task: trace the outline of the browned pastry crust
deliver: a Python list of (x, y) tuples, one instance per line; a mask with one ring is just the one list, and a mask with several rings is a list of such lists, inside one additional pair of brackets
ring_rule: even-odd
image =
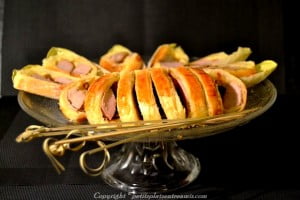
[(86, 93), (88, 89), (89, 86), (95, 78), (91, 78), (93, 79), (84, 79), (68, 84), (62, 91), (60, 95), (59, 101), (59, 105), (60, 109), (66, 118), (71, 122), (76, 123), (80, 123), (85, 121), (86, 119), (86, 114), (84, 110), (84, 104)]
[(105, 56), (101, 58), (99, 63), (102, 67), (111, 72), (130, 71), (132, 71), (136, 69), (142, 69), (143, 67), (143, 63), (142, 59), (140, 55), (136, 53), (132, 53), (126, 57), (121, 63), (118, 63), (112, 60), (108, 57), (105, 57)]
[(123, 122), (127, 122), (138, 121), (139, 119), (139, 113), (137, 104), (134, 93), (135, 76), (134, 72), (130, 71), (124, 71), (120, 72), (120, 78), (118, 83), (117, 94), (117, 107), (119, 116), (121, 121)]
[(158, 67), (172, 67), (177, 65), (177, 66), (181, 64), (182, 65), (188, 64), (189, 58), (186, 53), (185, 53), (181, 47), (174, 43), (170, 43), (172, 44), (164, 44), (159, 46), (155, 51), (151, 57), (147, 65), (149, 67), (147, 68)]
[(93, 82), (90, 86), (86, 95), (85, 100), (84, 106), (86, 113), (87, 118), (89, 123), (92, 124), (106, 123), (108, 120), (104, 115), (103, 111), (102, 113), (102, 108), (103, 100), (106, 94), (111, 88), (113, 84), (119, 80), (119, 73), (111, 73), (102, 76)]
[(74, 77), (83, 78), (91, 78), (97, 75), (97, 74), (102, 75), (103, 73), (99, 67), (98, 69), (98, 65), (90, 61), (86, 58), (68, 49), (57, 47), (53, 47), (51, 48), (50, 48), (47, 54), (46, 58), (43, 59), (43, 67), (44, 67), (53, 71), (58, 71)]
[(213, 63), (210, 64), (212, 65), (203, 65), (205, 66), (198, 65), (194, 63), (190, 63), (190, 66), (194, 68), (209, 68), (218, 69), (222, 69), (226, 71), (239, 78), (244, 77), (248, 77), (253, 75), (257, 73), (257, 70), (254, 62), (252, 61), (241, 61), (237, 62), (224, 65), (219, 66), (217, 65), (213, 65)]
[(100, 66), (111, 72), (130, 71), (136, 70), (137, 69), (141, 69), (144, 67), (144, 63), (141, 57), (138, 53), (131, 52), (130, 50), (125, 47), (121, 45), (114, 45), (109, 51), (100, 58), (99, 63)]
[(162, 45), (157, 48), (153, 55), (148, 64), (148, 67), (153, 67), (154, 64), (159, 62), (164, 59), (167, 55), (169, 50), (169, 46), (166, 44), (164, 45)]
[(167, 119), (185, 119), (186, 116), (185, 109), (182, 104), (170, 76), (168, 74), (167, 70), (163, 68), (152, 68), (151, 70), (150, 68), (151, 77), (155, 87), (158, 98), (159, 98), (160, 104), (165, 114)]
[(224, 113), (223, 112), (223, 106), (222, 99), (219, 92), (218, 88), (213, 79), (206, 73), (203, 70), (199, 69), (194, 69), (192, 68), (191, 70), (197, 77), (201, 83), (203, 88), (206, 99), (206, 101), (208, 109), (208, 115), (211, 116), (212, 116)]
[(78, 80), (78, 79), (59, 72), (54, 71), (44, 68), (39, 65), (28, 65), (19, 70), (14, 70), (12, 75), (13, 85), (14, 88), (20, 90), (34, 94), (54, 99), (59, 99), (60, 94), (62, 90), (67, 84), (72, 82)]
[(178, 84), (182, 91), (186, 104), (187, 113), (187, 117), (190, 118), (204, 117), (208, 116), (208, 112), (204, 91), (200, 82), (197, 78), (188, 68), (184, 67), (178, 67), (176, 68), (172, 68), (170, 69), (170, 73), (171, 75)]
[(152, 83), (149, 71), (146, 69), (142, 70), (136, 70), (135, 73), (135, 88), (137, 99), (137, 100), (141, 114), (143, 118), (143, 120), (160, 120), (161, 118), (159, 111), (159, 109), (157, 105), (153, 91)]
[(244, 83), (239, 79), (228, 72), (224, 70), (220, 69), (217, 69), (205, 68), (204, 71), (209, 74), (212, 78), (216, 80), (217, 84), (221, 85), (222, 86), (226, 89), (225, 93), (222, 98), (223, 100), (224, 112), (228, 113), (229, 112), (236, 112), (241, 111), (245, 108), (247, 100), (247, 89)]

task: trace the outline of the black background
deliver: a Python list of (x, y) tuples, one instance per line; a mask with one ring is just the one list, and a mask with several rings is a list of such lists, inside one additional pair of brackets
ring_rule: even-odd
[(125, 0), (121, 1), (115, 0), (110, 1), (98, 0), (61, 0), (34, 0), (22, 1), (13, 0), (5, 2), (2, 49), (2, 77), (1, 92), (3, 96), (17, 94), (11, 85), (11, 72), (13, 68), (20, 68), (28, 64), (40, 64), (50, 47), (57, 46), (68, 48), (91, 59), (98, 60), (113, 44), (120, 43), (145, 56), (151, 55), (157, 46), (163, 43), (175, 42), (182, 46), (190, 56), (203, 56), (218, 51), (232, 52), (239, 46), (250, 46), (253, 52), (250, 58), (257, 62), (267, 59), (272, 59), (278, 62), (278, 69), (272, 74), (271, 79), (275, 84), (280, 93), (289, 92), (293, 93), (299, 90), (295, 72), (297, 64), (296, 56), (299, 52), (297, 45), (297, 7), (292, 1), (270, 0), (252, 0), (248, 1), (230, 0), (194, 0), (180, 1), (166, 0), (162, 1), (156, 0)]
[(177, 192), (177, 194), (208, 194), (210, 199), (300, 199), (300, 173), (299, 156), (300, 148), (298, 124), (300, 82), (299, 77), (299, 47), (298, 8), (295, 1), (267, 0), (190, 0), (184, 1), (160, 0), (125, 0), (119, 1), (85, 0), (29, 0), (25, 1), (7, 0), (4, 7), (1, 74), (0, 125), (0, 199), (7, 199), (93, 199), (94, 192), (101, 191), (106, 194), (120, 192), (109, 187), (99, 179), (91, 178), (83, 174), (78, 167), (76, 155), (68, 155), (63, 160), (68, 171), (58, 177), (41, 149), (41, 141), (25, 144), (16, 144), (13, 139), (28, 125), (38, 123), (21, 110), (15, 97), (16, 91), (12, 88), (11, 75), (12, 68), (20, 68), (29, 63), (39, 64), (51, 46), (59, 46), (68, 48), (91, 59), (97, 59), (114, 44), (119, 43), (148, 57), (159, 44), (173, 42), (180, 44), (189, 55), (201, 56), (218, 51), (232, 52), (239, 46), (250, 46), (253, 52), (250, 58), (257, 62), (267, 59), (272, 59), (278, 62), (278, 69), (269, 77), (278, 90), (277, 100), (270, 110), (247, 124), (230, 131), (214, 136), (196, 140), (182, 141), (178, 144), (195, 155), (201, 160), (202, 168), (200, 176), (193, 184)]

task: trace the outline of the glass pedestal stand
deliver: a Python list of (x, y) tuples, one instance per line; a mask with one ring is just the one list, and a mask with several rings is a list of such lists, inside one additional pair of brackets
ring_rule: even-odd
[[(212, 123), (206, 123), (206, 125), (187, 129), (167, 131), (163, 133), (163, 136), (155, 137), (148, 141), (143, 143), (128, 143), (124, 145), (121, 152), (111, 156), (111, 161), (101, 174), (105, 182), (114, 187), (130, 193), (155, 192), (161, 192), (173, 190), (184, 186), (195, 180), (200, 171), (200, 164), (197, 158), (178, 147), (174, 141), (180, 136), (182, 140), (189, 139), (194, 139), (214, 135), (231, 129), (237, 126), (240, 126), (261, 115), (271, 107), (275, 101), (277, 96), (277, 90), (268, 79), (253, 87), (248, 88), (248, 92), (246, 110), (234, 114), (241, 115), (239, 117), (223, 121), (218, 121), (218, 119)], [(56, 100), (43, 97), (20, 91), (18, 95), (18, 101), (22, 109), (31, 116), (41, 122), (50, 126), (63, 126), (70, 125), (70, 121), (66, 120), (59, 108)], [(126, 139), (131, 135), (126, 135), (117, 139), (119, 140)], [(153, 142), (158, 141), (162, 142)]]
[(197, 178), (200, 172), (200, 163), (198, 159), (191, 154), (182, 149), (173, 141), (167, 142), (160, 142), (128, 143), (124, 145), (121, 151), (111, 156), (111, 161), (103, 172), (102, 175), (103, 180), (109, 185), (115, 188), (128, 192), (129, 194), (146, 193), (153, 193), (155, 192), (160, 193), (177, 189), (187, 185)]

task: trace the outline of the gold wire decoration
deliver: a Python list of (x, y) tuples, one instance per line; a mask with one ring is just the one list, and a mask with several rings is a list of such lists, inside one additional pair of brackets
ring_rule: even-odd
[[(79, 162), (80, 164), (80, 166), (84, 173), (91, 176), (99, 176), (110, 160), (110, 154), (106, 147), (105, 143), (104, 143), (101, 141), (97, 141), (97, 144), (101, 147), (99, 148), (98, 148), (83, 152), (80, 156)], [(86, 159), (86, 155), (92, 155), (98, 152), (102, 151), (103, 150), (104, 152), (104, 157), (102, 162), (99, 167), (95, 168), (90, 168), (87, 163), (85, 159)]]
[[(49, 128), (49, 127), (33, 125), (27, 127), (23, 133), (16, 137), (16, 142), (28, 142), (36, 138), (46, 137), (43, 143), (43, 150), (58, 174), (62, 173), (65, 169), (63, 165), (58, 161), (56, 157), (62, 157), (67, 150), (75, 152), (80, 150), (85, 146), (87, 142), (95, 142), (99, 147), (81, 153), (79, 163), (82, 170), (87, 174), (91, 176), (99, 176), (110, 160), (110, 154), (108, 149), (119, 145), (131, 142), (135, 142), (148, 137), (157, 137), (162, 132), (177, 129), (183, 129), (198, 126), (204, 126), (223, 123), (233, 120), (241, 118), (246, 115), (259, 109), (259, 107), (255, 108), (249, 109), (236, 113), (229, 113), (211, 117), (201, 118), (203, 119), (195, 118), (180, 120), (169, 120), (147, 121), (130, 122), (122, 123), (121, 122), (104, 124), (90, 125), (77, 125)], [(97, 168), (92, 168), (87, 164), (86, 157), (102, 151), (104, 151), (104, 156), (101, 164)], [(106, 144), (102, 141), (108, 139), (121, 136), (124, 138), (108, 144)], [(55, 138), (55, 136), (65, 136), (64, 138), (60, 139)], [(182, 139), (183, 135), (177, 135), (177, 139)], [(74, 147), (73, 143), (77, 143)]]

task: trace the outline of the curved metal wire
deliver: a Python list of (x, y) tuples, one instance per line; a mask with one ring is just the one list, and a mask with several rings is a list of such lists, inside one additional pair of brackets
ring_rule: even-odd
[(56, 159), (54, 155), (60, 155), (60, 156), (64, 155), (64, 148), (59, 148), (63, 146), (61, 145), (54, 147), (53, 145), (52, 148), (50, 143), (51, 141), (54, 142), (58, 140), (55, 138), (46, 138), (43, 143), (43, 150), (46, 155), (49, 159), (51, 163), (59, 175), (63, 171), (65, 171), (65, 169), (63, 165)]
[[(80, 155), (80, 157), (79, 161), (81, 169), (88, 175), (93, 176), (99, 176), (105, 168), (108, 163), (110, 160), (110, 154), (107, 148), (106, 147), (105, 143), (104, 143), (101, 141), (97, 141), (97, 143), (99, 146), (99, 147), (85, 152)], [(86, 161), (86, 156), (88, 155), (92, 155), (101, 151), (104, 151), (104, 156), (102, 162), (99, 167), (93, 168), (89, 167)]]
[[(65, 171), (65, 169), (63, 165), (57, 160), (55, 156), (62, 156), (64, 155), (66, 150), (75, 151), (77, 151), (81, 149), (85, 146), (86, 142), (87, 141), (84, 141), (80, 142), (77, 146), (73, 147), (71, 147), (70, 143), (60, 144), (56, 144), (55, 142), (59, 140), (57, 138), (49, 137), (45, 139), (43, 143), (43, 150), (46, 155), (49, 159), (51, 163), (59, 175), (63, 171)], [(86, 133), (79, 130), (72, 130), (67, 134), (65, 138), (67, 139), (73, 136), (79, 137), (86, 136)], [(39, 129), (39, 127), (36, 128)]]
[[(80, 156), (79, 163), (82, 170), (87, 174), (91, 176), (99, 176), (102, 172), (110, 160), (110, 154), (108, 149), (125, 143), (138, 141), (148, 137), (161, 137), (161, 142), (164, 138), (160, 133), (168, 130), (177, 128), (179, 129), (188, 126), (204, 125), (211, 123), (220, 123), (228, 120), (237, 119), (256, 110), (254, 109), (250, 109), (237, 113), (233, 113), (226, 114), (216, 117), (209, 117), (202, 119), (188, 119), (183, 122), (177, 120), (166, 123), (149, 123), (148, 125), (140, 126), (122, 127), (119, 122), (117, 125), (110, 125), (114, 128), (109, 128), (105, 126), (95, 127), (84, 125), (80, 125), (68, 127), (64, 127), (50, 128), (42, 126), (32, 125), (30, 126), (16, 138), (16, 142), (27, 142), (35, 138), (42, 137), (47, 137), (44, 141), (43, 146), (43, 150), (56, 170), (59, 174), (66, 169), (64, 167), (56, 158), (56, 156), (63, 156), (66, 150), (74, 151), (78, 151), (84, 147), (88, 141), (98, 143), (99, 147), (82, 153)], [(96, 169), (89, 166), (86, 159), (87, 155), (91, 155), (103, 151), (104, 151), (104, 156), (101, 164)], [(106, 145), (100, 140), (107, 138), (123, 136), (123, 135), (136, 133), (130, 137), (116, 141)], [(163, 154), (163, 159), (171, 170), (172, 166), (168, 163), (168, 155)], [(155, 155), (152, 160), (154, 165), (156, 161), (157, 155)], [(62, 136), (66, 136), (61, 139), (54, 138), (54, 136)], [(183, 135), (177, 139), (182, 139)]]
[[(63, 144), (64, 148), (68, 150), (75, 151), (77, 151), (84, 147), (86, 143), (86, 141), (82, 141), (82, 142), (77, 145), (78, 146), (73, 147), (72, 148), (70, 143), (67, 143)], [(78, 137), (85, 136), (88, 134), (85, 132), (80, 131), (82, 130), (76, 129), (71, 131), (66, 135), (66, 137), (64, 138), (68, 139), (72, 136), (76, 136)]]

